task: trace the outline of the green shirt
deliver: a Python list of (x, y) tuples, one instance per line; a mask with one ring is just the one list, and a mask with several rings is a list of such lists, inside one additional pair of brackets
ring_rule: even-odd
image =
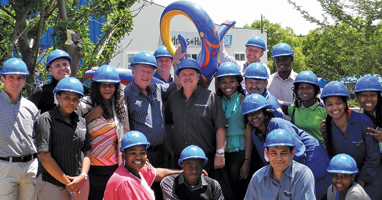
[[(322, 121), (326, 118), (327, 114), (326, 110), (323, 107), (319, 106), (319, 102), (317, 102), (311, 106), (307, 108), (306, 108), (302, 105), (299, 107), (295, 107), (295, 104), (290, 105), (288, 108), (288, 115), (292, 117), (292, 121), (298, 128), (302, 129), (307, 132), (320, 141), (324, 140), (322, 135), (320, 131), (320, 125)], [(294, 108), (295, 110), (293, 114), (293, 112)]]

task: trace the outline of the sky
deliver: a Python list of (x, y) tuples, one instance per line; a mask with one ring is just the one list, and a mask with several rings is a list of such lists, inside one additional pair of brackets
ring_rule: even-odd
[[(214, 23), (219, 24), (228, 19), (236, 21), (236, 27), (242, 27), (246, 24), (250, 25), (253, 21), (261, 19), (261, 14), (272, 23), (279, 23), (284, 28), (291, 27), (297, 35), (307, 35), (311, 29), (312, 30), (319, 27), (305, 20), (299, 12), (293, 8), (293, 5), (289, 4), (287, 0), (214, 0), (188, 0), (203, 8), (211, 18)], [(323, 12), (319, 3), (315, 0), (293, 0), (299, 5), (313, 16), (317, 18), (322, 19), (321, 15)], [(154, 3), (161, 5), (166, 6), (175, 1), (173, 0), (153, 0)]]

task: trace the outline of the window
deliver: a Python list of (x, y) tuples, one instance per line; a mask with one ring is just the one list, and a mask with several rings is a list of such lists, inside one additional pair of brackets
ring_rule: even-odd
[(245, 54), (234, 54), (235, 56), (235, 60), (240, 61), (244, 61), (245, 59)]

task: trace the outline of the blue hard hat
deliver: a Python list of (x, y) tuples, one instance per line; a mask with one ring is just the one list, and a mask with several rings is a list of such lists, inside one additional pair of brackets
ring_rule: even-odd
[(60, 80), (54, 89), (53, 92), (54, 93), (61, 91), (66, 92), (73, 92), (78, 94), (82, 96), (84, 96), (84, 89), (82, 84), (77, 78), (71, 77), (67, 77)]
[(377, 78), (374, 77), (370, 75), (366, 75), (364, 76), (358, 80), (355, 86), (354, 93), (362, 92), (367, 91), (382, 91), (382, 89), (380, 83)]
[(246, 70), (244, 76), (245, 78), (249, 78), (258, 79), (267, 80), (269, 77), (266, 67), (260, 62), (256, 62), (249, 65)]
[(52, 62), (57, 59), (61, 58), (65, 58), (69, 60), (69, 64), (71, 65), (72, 61), (72, 59), (68, 53), (62, 50), (58, 49), (57, 49), (53, 51), (48, 55), (46, 66), (47, 70), (48, 69), (51, 63)]
[(249, 46), (255, 46), (260, 48), (264, 51), (266, 51), (266, 47), (265, 42), (261, 37), (257, 36), (254, 36), (250, 38), (245, 45), (246, 47)]
[(162, 57), (168, 57), (173, 58), (173, 57), (169, 52), (165, 46), (160, 46), (162, 47), (157, 48), (155, 52), (154, 53), (155, 58)]
[(146, 147), (147, 149), (150, 145), (145, 135), (139, 131), (137, 131), (133, 130), (126, 133), (123, 137), (121, 143), (120, 151), (124, 151), (126, 149), (130, 147), (141, 145), (146, 145)]
[(266, 99), (261, 95), (256, 93), (257, 94), (251, 94), (245, 97), (242, 107), (242, 115), (245, 115), (250, 113), (255, 112), (261, 109), (268, 107), (269, 104), (268, 103)]
[(296, 78), (294, 82), (294, 84), (299, 83), (307, 83), (312, 84), (318, 86), (319, 86), (318, 82), (318, 78), (317, 77), (313, 72), (309, 71), (303, 71), (299, 73)]
[(349, 155), (345, 154), (337, 154), (331, 159), (328, 168), (327, 166), (327, 171), (330, 173), (352, 174), (356, 174), (359, 173), (359, 170), (358, 170), (356, 161)]
[(181, 165), (184, 160), (193, 159), (203, 159), (204, 161), (204, 165), (207, 163), (208, 159), (205, 155), (204, 151), (199, 147), (195, 145), (189, 145), (191, 146), (187, 146), (181, 153), (180, 157), (178, 161), (178, 165), (181, 166)]
[(29, 72), (27, 66), (23, 60), (16, 58), (11, 58), (7, 60), (6, 60), (2, 66), (2, 68), (0, 72), (1, 75), (15, 74), (22, 75), (29, 75)]
[(268, 134), (267, 134), (265, 142), (264, 147), (285, 146), (293, 147), (295, 146), (292, 135), (284, 129), (274, 129)]
[(176, 72), (177, 75), (179, 75), (179, 72), (184, 69), (193, 69), (199, 72), (198, 73), (202, 72), (201, 71), (200, 67), (198, 63), (198, 62), (191, 58), (187, 58), (183, 60), (179, 63), (178, 68)]
[(216, 78), (224, 77), (229, 76), (240, 76), (241, 78), (241, 74), (238, 68), (234, 63), (230, 62), (226, 62), (219, 66), (219, 67), (217, 71)]
[(136, 55), (134, 57), (131, 63), (131, 66), (133, 66), (137, 64), (143, 64), (153, 66), (156, 70), (157, 68), (157, 63), (156, 59), (152, 53), (145, 51), (141, 52), (140, 52)]
[(326, 98), (324, 97), (337, 96), (345, 96), (349, 98), (350, 96), (348, 92), (346, 87), (341, 83), (337, 81), (333, 81), (329, 83), (323, 88), (321, 95), (321, 99)]
[(289, 45), (285, 43), (280, 43), (278, 44), (273, 48), (271, 58), (273, 58), (283, 56), (294, 56), (294, 53), (290, 45)]
[(104, 82), (115, 83), (119, 83), (120, 81), (119, 74), (115, 68), (113, 66), (109, 65), (102, 65), (102, 66), (98, 68), (95, 72), (94, 76), (92, 79), (93, 81), (98, 82)]

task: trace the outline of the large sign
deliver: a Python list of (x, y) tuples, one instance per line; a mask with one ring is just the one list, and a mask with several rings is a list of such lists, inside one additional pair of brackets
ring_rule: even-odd
[[(197, 32), (185, 32), (175, 31), (171, 31), (170, 33), (172, 42), (174, 45), (175, 46), (179, 46), (179, 44), (178, 35), (181, 34), (184, 36), (188, 48), (200, 48), (200, 47), (202, 44), (200, 37)], [(232, 35), (225, 35), (224, 40), (223, 38), (223, 43), (225, 47), (230, 47), (232, 44)], [(159, 46), (163, 46), (163, 42), (160, 37)]]

